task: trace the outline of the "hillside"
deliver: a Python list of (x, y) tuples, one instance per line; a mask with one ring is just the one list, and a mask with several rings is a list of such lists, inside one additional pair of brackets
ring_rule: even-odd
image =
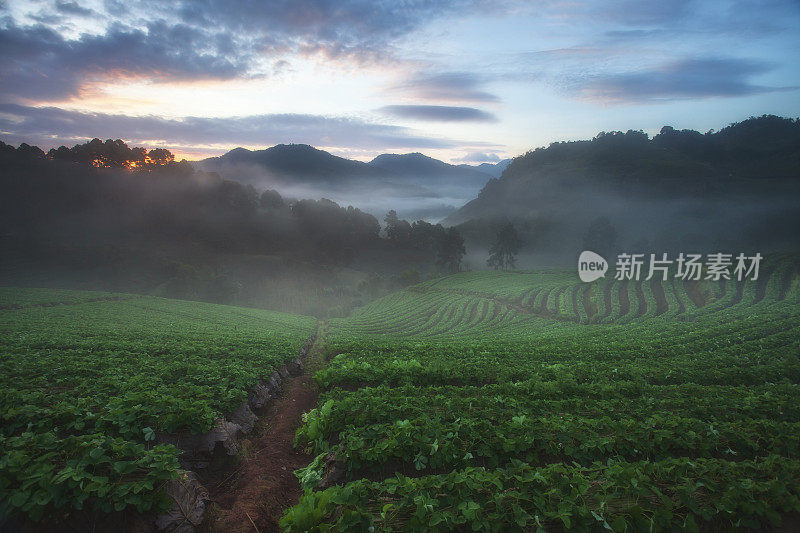
[(505, 159), (495, 163), (483, 163), (474, 166), (465, 164), (459, 165), (460, 167), (473, 168), (489, 175), (497, 179), (505, 170), (513, 159)]
[(445, 530), (487, 530), (502, 523), (512, 529), (603, 531), (730, 530), (742, 525), (757, 529), (793, 525), (791, 514), (798, 504), (800, 464), (795, 456), (800, 437), (798, 337), (800, 293), (798, 256), (772, 257), (758, 282), (635, 285), (577, 282), (573, 271), (469, 272), (433, 280), (373, 302), (349, 318), (331, 321), (328, 346), (331, 362), (315, 376), (322, 391), (318, 408), (306, 416), (297, 437), (317, 458), (298, 474), (306, 492), (281, 522), (290, 531), (308, 531), (320, 526), (340, 529), (412, 530), (438, 524)]
[(252, 151), (239, 147), (221, 156), (203, 160), (196, 163), (202, 170), (219, 173), (223, 178), (238, 181), (262, 188), (273, 188), (290, 197), (325, 197), (346, 205), (354, 205), (380, 218), (391, 209), (397, 210), (404, 218), (434, 220), (442, 218), (475, 195), (491, 176), (472, 167), (456, 166), (419, 154), (383, 154), (366, 163), (335, 156), (325, 151), (303, 144), (281, 144), (266, 149)]
[[(304, 144), (280, 144), (266, 149), (253, 151), (242, 148), (236, 148), (219, 157), (207, 158), (196, 163), (204, 170), (218, 172), (226, 177), (233, 178), (235, 173), (242, 172), (248, 167), (256, 169), (275, 182), (284, 185), (295, 183), (321, 183), (327, 185), (338, 184), (344, 186), (351, 182), (368, 181), (379, 183), (410, 184), (429, 186), (428, 194), (442, 186), (459, 185), (473, 187), (482, 187), (493, 173), (482, 171), (483, 167), (463, 165), (451, 165), (419, 153), (405, 154), (381, 154), (368, 163), (343, 158)], [(495, 169), (494, 165), (488, 165), (489, 169)]]
[[(672, 249), (677, 239), (685, 247), (722, 247), (732, 240), (732, 245), (778, 247), (796, 243), (796, 235), (783, 229), (800, 223), (800, 121), (771, 116), (750, 119), (707, 134), (689, 130), (678, 131), (666, 125), (653, 139), (638, 131), (602, 133), (591, 140), (555, 143), (515, 158), (500, 178), (491, 180), (476, 198), (445, 219), (444, 224), (491, 225), (493, 220), (509, 218), (536, 224), (539, 234), (527, 236), (530, 243), (542, 242), (541, 249), (558, 251), (559, 245), (567, 245), (574, 250), (581, 246), (581, 240), (592, 220), (606, 216), (618, 231), (622, 247), (645, 239), (660, 249)], [(737, 227), (738, 239), (731, 239), (730, 227)], [(481, 230), (469, 226), (466, 231), (474, 236)], [(703, 235), (695, 235), (698, 227), (703, 227)], [(549, 235), (541, 229), (549, 225)]]
[[(175, 498), (181, 482), (191, 487), (196, 476), (186, 471), (207, 465), (215, 451), (235, 455), (241, 438), (253, 429), (254, 411), (276, 394), (285, 378), (316, 328), (314, 318), (259, 310), (117, 293), (8, 288), (0, 288), (0, 390), (0, 530), (21, 530), (25, 517), (40, 521), (35, 530), (109, 530), (123, 521), (148, 531), (144, 517), (154, 518), (174, 505), (165, 492)], [(199, 503), (182, 500), (186, 512)], [(175, 515), (166, 522), (177, 526)]]
[(266, 149), (253, 151), (242, 148), (236, 148), (219, 157), (208, 158), (198, 162), (200, 168), (225, 174), (235, 171), (238, 167), (253, 166), (278, 181), (289, 183), (295, 180), (311, 183), (315, 182), (332, 183), (363, 179), (387, 179), (393, 176), (389, 173), (381, 172), (364, 163), (339, 157), (305, 144), (280, 144)]
[(196, 163), (199, 168), (211, 172), (216, 172), (225, 178), (263, 188), (268, 187), (292, 196), (334, 196), (354, 193), (367, 185), (382, 194), (399, 197), (437, 197), (433, 190), (402, 182), (392, 173), (365, 163), (340, 157), (304, 144), (280, 144), (266, 149), (253, 151), (242, 148), (236, 148), (221, 156), (205, 159)]
[[(163, 165), (139, 165), (150, 158), (143, 147), (128, 147), (123, 141), (95, 141), (46, 153), (25, 143), (16, 148), (0, 141), (0, 285), (71, 288), (121, 291), (268, 308), (303, 314), (326, 315), (329, 311), (338, 315), (367, 296), (360, 283), (374, 272), (381, 284), (394, 289), (392, 279), (404, 270), (413, 269), (423, 273), (434, 268), (438, 237), (426, 238), (425, 243), (391, 242), (381, 237), (379, 219), (358, 209), (330, 201), (292, 198), (194, 169), (190, 163), (171, 161)], [(361, 186), (359, 194), (394, 206), (395, 197), (382, 198), (377, 187)], [(315, 195), (319, 192), (313, 188), (305, 192)]]
[(419, 153), (410, 154), (382, 154), (373, 159), (369, 164), (374, 167), (380, 168), (391, 172), (395, 175), (401, 177), (405, 182), (428, 186), (440, 191), (456, 188), (467, 189), (474, 188), (478, 190), (486, 184), (490, 175), (473, 167), (458, 166), (445, 163)]
[[(287, 530), (401, 530), (439, 523), (457, 531), (501, 524), (559, 530), (566, 525), (582, 530), (728, 530), (741, 523), (757, 529), (787, 524), (800, 503), (800, 463), (795, 455), (800, 442), (800, 365), (795, 354), (800, 330), (800, 260), (797, 255), (767, 256), (757, 282), (577, 282), (574, 271), (466, 272), (427, 281), (372, 302), (349, 317), (318, 324), (312, 318), (250, 309), (116, 293), (0, 288), (1, 443), (0, 524), (13, 527), (32, 519), (50, 530), (103, 528), (122, 519), (146, 532), (156, 519), (221, 531), (252, 525), (267, 530), (281, 526)], [(315, 387), (302, 364), (313, 365)]]

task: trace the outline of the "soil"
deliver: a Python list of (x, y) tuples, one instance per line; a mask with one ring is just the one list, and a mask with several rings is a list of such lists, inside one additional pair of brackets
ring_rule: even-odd
[[(597, 307), (592, 298), (593, 291), (597, 292), (597, 289), (591, 285), (587, 284), (587, 285), (583, 292), (583, 301), (586, 314), (588, 321), (590, 322), (594, 319), (597, 314)], [(598, 298), (603, 296), (599, 295)]]
[(638, 281), (635, 285), (635, 292), (639, 305), (636, 316), (637, 318), (643, 316), (648, 312), (649, 308), (648, 303), (644, 295), (643, 286), (644, 281)]
[(605, 310), (602, 316), (599, 317), (600, 320), (604, 319), (612, 315), (613, 310), (612, 303), (612, 291), (613, 283), (607, 283), (604, 285), (603, 296), (605, 303)]
[[(573, 290), (571, 295), (572, 305), (574, 316), (579, 317), (580, 317), (580, 313), (577, 299), (577, 295), (578, 291), (577, 290)], [(585, 306), (584, 304), (584, 308), (585, 310)]]
[(620, 308), (619, 317), (625, 317), (628, 313), (630, 309), (630, 302), (628, 288), (629, 282), (626, 280), (621, 283), (618, 288), (619, 292), (619, 300)]
[(651, 288), (655, 298), (656, 302), (656, 317), (666, 312), (669, 308), (665, 293), (664, 288), (661, 281), (655, 278), (651, 280)]
[(690, 280), (685, 282), (686, 291), (688, 296), (692, 302), (696, 307), (703, 307), (706, 303), (706, 296), (701, 289), (697, 281)]
[(775, 269), (774, 267), (768, 267), (763, 269), (759, 275), (758, 283), (756, 289), (755, 302), (757, 303), (761, 301), (766, 295), (766, 291), (769, 280), (772, 274)]
[(782, 282), (781, 287), (779, 298), (781, 300), (786, 298), (791, 287), (792, 283), (798, 274), (800, 274), (800, 261), (795, 265), (795, 269), (790, 270)]
[[(678, 314), (683, 314), (686, 310), (686, 306), (682, 298), (678, 296), (677, 301), (679, 307)], [(677, 288), (676, 281), (673, 277), (670, 281), (672, 288), (673, 293), (677, 294)]]
[(301, 415), (317, 406), (318, 391), (312, 377), (320, 351), (316, 343), (305, 362), (306, 369), (304, 374), (285, 380), (282, 394), (260, 412), (256, 427), (243, 446), (242, 456), (235, 468), (223, 468), (205, 473), (203, 480), (213, 502), (206, 525), (207, 532), (239, 532), (252, 531), (267, 532), (280, 531), (278, 522), (285, 510), (297, 503), (302, 491), (293, 470), (309, 465), (313, 458), (294, 447), (295, 433), (301, 422)]

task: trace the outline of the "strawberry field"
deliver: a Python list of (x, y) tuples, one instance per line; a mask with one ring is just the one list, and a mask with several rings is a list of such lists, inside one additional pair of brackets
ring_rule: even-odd
[[(302, 417), (294, 446), (308, 452), (309, 464), (295, 472), (304, 493), (281, 519), (286, 531), (530, 530), (694, 531), (793, 527), (800, 513), (800, 260), (793, 255), (769, 258), (758, 281), (619, 281), (609, 278), (581, 284), (572, 272), (465, 272), (424, 282), (375, 301), (318, 329), (325, 359), (313, 376), (320, 394), (317, 406)], [(171, 507), (164, 485), (184, 475), (182, 452), (162, 436), (204, 434), (246, 401), (251, 390), (296, 356), (318, 328), (315, 319), (259, 310), (123, 294), (41, 289), (0, 289), (0, 515), (56, 523), (77, 512), (108, 513), (120, 511), (155, 514)]]
[(427, 282), (374, 302), (348, 318), (331, 321), (327, 365), (314, 376), (323, 391), (317, 408), (306, 415), (295, 440), (317, 458), (297, 473), (306, 491), (299, 503), (285, 514), (282, 524), (291, 531), (364, 530), (578, 530), (651, 531), (764, 528), (795, 520), (800, 508), (800, 294), (797, 257), (777, 257), (767, 265), (760, 280), (743, 282), (621, 282), (610, 279), (582, 285), (571, 272), (469, 272)]
[(35, 520), (45, 516), (57, 520), (74, 510), (121, 511), (127, 508), (158, 511), (172, 504), (159, 493), (165, 482), (179, 476), (178, 450), (172, 445), (156, 445), (156, 435), (180, 432), (201, 433), (210, 430), (213, 421), (243, 403), (251, 387), (298, 354), (305, 340), (314, 332), (314, 319), (258, 310), (127, 295), (65, 291), (1, 289), (0, 299), (4, 304), (0, 317), (0, 515), (21, 514)]

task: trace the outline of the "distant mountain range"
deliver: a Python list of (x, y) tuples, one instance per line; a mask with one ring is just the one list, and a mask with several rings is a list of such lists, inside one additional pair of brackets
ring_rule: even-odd
[(498, 161), (497, 163), (482, 163), (478, 165), (472, 165), (464, 164), (458, 166), (464, 168), (474, 169), (490, 175), (497, 178), (502, 174), (512, 161), (510, 158)]
[(389, 172), (403, 183), (416, 185), (433, 189), (440, 195), (447, 195), (455, 190), (460, 191), (466, 188), (475, 188), (476, 192), (485, 185), (489, 178), (499, 176), (495, 171), (500, 168), (495, 165), (491, 165), (481, 170), (476, 167), (467, 165), (451, 165), (419, 153), (407, 154), (382, 154), (370, 161), (369, 165)]
[(477, 166), (463, 165), (452, 165), (419, 153), (403, 154), (382, 154), (367, 163), (339, 157), (305, 144), (281, 144), (262, 150), (234, 149), (221, 156), (209, 158), (195, 163), (201, 170), (217, 172), (224, 178), (251, 184), (259, 188), (273, 188), (285, 195), (300, 197), (325, 197), (344, 204), (352, 204), (381, 217), (390, 209), (396, 209), (402, 217), (438, 220), (473, 198), (489, 179), (499, 176), (510, 160)]
[(418, 153), (380, 155), (369, 162), (349, 160), (306, 145), (279, 145), (263, 150), (252, 151), (239, 148), (197, 164), (205, 171), (215, 171), (225, 178), (277, 190), (284, 196), (299, 198), (327, 198), (338, 203), (358, 207), (381, 219), (391, 208), (408, 221), (423, 219), (459, 227), (472, 251), (489, 246), (500, 223), (511, 219), (525, 242), (526, 253), (552, 252), (552, 257), (567, 258), (593, 244), (585, 239), (591, 228), (606, 228), (607, 238), (633, 251), (750, 250), (778, 249), (798, 242), (796, 228), (800, 226), (800, 120), (764, 115), (706, 133), (665, 127), (652, 138), (641, 131), (600, 133), (591, 140), (552, 143), (548, 148), (538, 148), (510, 161), (479, 165), (452, 165)]

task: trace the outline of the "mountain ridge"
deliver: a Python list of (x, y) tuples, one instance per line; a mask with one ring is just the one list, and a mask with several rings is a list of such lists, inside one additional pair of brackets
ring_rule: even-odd
[(683, 197), (697, 198), (717, 195), (762, 193), (766, 182), (755, 184), (750, 180), (774, 178), (778, 180), (800, 178), (800, 120), (766, 115), (730, 125), (716, 132), (712, 130), (705, 134), (692, 130), (678, 130), (666, 125), (652, 139), (642, 131), (601, 132), (591, 140), (554, 142), (545, 148), (538, 148), (514, 159), (500, 177), (489, 181), (477, 196), (442, 222), (456, 226), (471, 219), (513, 215), (520, 216), (548, 208), (547, 202), (554, 200), (563, 201), (585, 190), (596, 188), (623, 198), (646, 197), (674, 198)]
[(306, 144), (279, 144), (259, 151), (238, 147), (222, 155), (195, 162), (198, 167), (207, 172), (217, 172), (221, 177), (264, 188), (272, 188), (290, 197), (323, 196), (338, 202), (361, 207), (381, 218), (389, 209), (396, 209), (402, 216), (414, 219), (439, 220), (475, 196), (492, 177), (489, 173), (444, 162), (417, 152), (408, 154), (382, 154), (367, 163), (338, 156)]

